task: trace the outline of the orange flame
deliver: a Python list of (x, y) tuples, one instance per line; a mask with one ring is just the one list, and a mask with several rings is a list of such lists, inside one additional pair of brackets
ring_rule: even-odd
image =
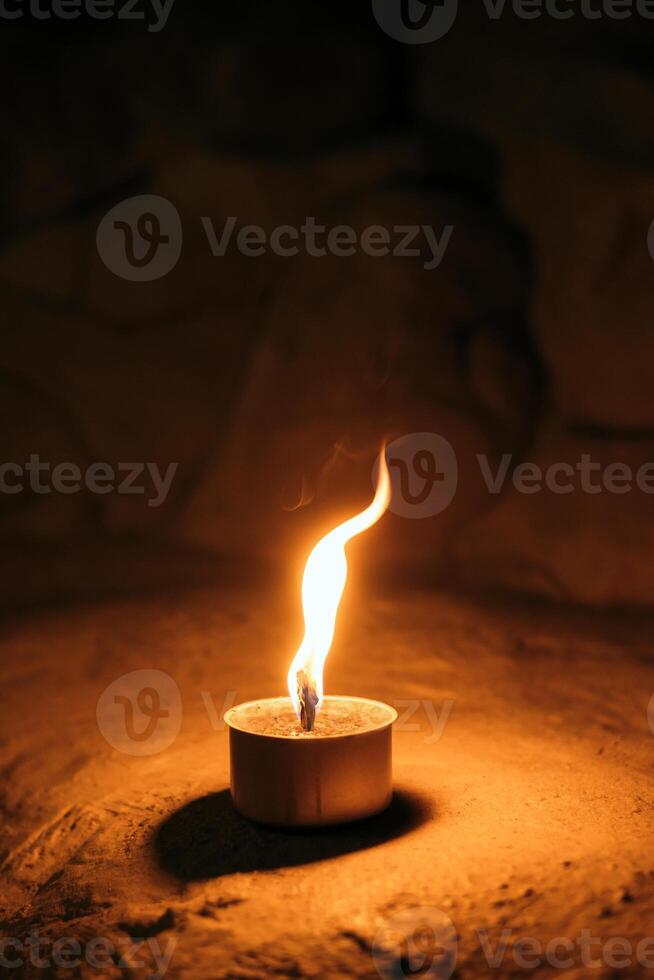
[(347, 561), (344, 549), (349, 540), (374, 525), (387, 509), (391, 498), (390, 478), (384, 448), (380, 455), (376, 490), (374, 498), (368, 507), (331, 531), (314, 546), (305, 566), (302, 584), (302, 601), (305, 629), (304, 638), (292, 662), (288, 675), (288, 688), (290, 697), (298, 717), (302, 717), (300, 689), (304, 681), (312, 691), (317, 713), (323, 700), (323, 668), (332, 643), (337, 613), (347, 577)]

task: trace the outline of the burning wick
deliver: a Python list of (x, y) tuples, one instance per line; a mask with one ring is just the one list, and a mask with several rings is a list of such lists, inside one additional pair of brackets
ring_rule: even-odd
[(303, 729), (308, 732), (313, 731), (316, 717), (316, 710), (319, 702), (317, 693), (315, 687), (303, 669), (297, 673), (297, 684), (298, 698), (300, 706), (300, 722)]
[(375, 494), (370, 506), (323, 536), (309, 555), (303, 574), (302, 597), (305, 630), (303, 640), (290, 666), (287, 679), (289, 696), (247, 702), (230, 709), (225, 715), (230, 741), (230, 780), (232, 800), (238, 812), (255, 821), (275, 826), (314, 826), (346, 822), (370, 816), (388, 807), (392, 793), (391, 740), (396, 711), (383, 703), (362, 698), (338, 696), (323, 697), (323, 668), (333, 640), (338, 609), (347, 578), (346, 543), (376, 523), (388, 507), (391, 491), (387, 464), (382, 450)]
[(391, 495), (390, 479), (384, 449), (380, 455), (376, 492), (372, 502), (367, 508), (331, 531), (317, 543), (310, 554), (304, 569), (302, 588), (302, 600), (305, 628), (304, 638), (292, 662), (288, 676), (288, 691), (303, 730), (312, 731), (323, 700), (323, 667), (332, 644), (337, 613), (347, 578), (347, 561), (344, 547), (352, 538), (374, 525), (388, 508)]

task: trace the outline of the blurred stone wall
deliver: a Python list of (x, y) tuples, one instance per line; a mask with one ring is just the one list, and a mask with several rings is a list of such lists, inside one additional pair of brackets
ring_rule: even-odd
[[(490, 465), (576, 461), (585, 452), (606, 465), (620, 460), (635, 468), (654, 458), (654, 347), (651, 340), (654, 270), (646, 239), (654, 213), (654, 93), (646, 70), (651, 43), (631, 21), (597, 24), (497, 21), (464, 11), (447, 38), (415, 48), (395, 42), (380, 30), (367, 6), (248, 3), (229, 12), (207, 4), (176, 10), (160, 35), (129, 25), (60, 25), (48, 32), (24, 23), (8, 38), (1, 70), (12, 97), (2, 103), (3, 191), (0, 200), (0, 295), (4, 312), (0, 364), (4, 461), (25, 460), (34, 452), (50, 462), (144, 461), (179, 465), (166, 502), (154, 509), (144, 496), (125, 494), (0, 494), (0, 538), (11, 548), (49, 545), (75, 562), (75, 542), (136, 541), (294, 565), (317, 536), (368, 497), (371, 463), (382, 440), (426, 430), (448, 438), (458, 458), (458, 491), (448, 509), (423, 521), (389, 515), (377, 533), (373, 562), (458, 584), (521, 589), (574, 601), (650, 604), (654, 599), (648, 568), (654, 504), (648, 494), (518, 494), (508, 480), (501, 494), (488, 494), (476, 457), (483, 453)], [(424, 254), (413, 258), (354, 256), (211, 255), (201, 218), (208, 215), (218, 229), (231, 214), (243, 225), (300, 226), (309, 214), (328, 226), (452, 225), (453, 233), (441, 265), (426, 270)], [(151, 282), (130, 282), (110, 272), (96, 249), (97, 224), (114, 204), (141, 193), (160, 195), (175, 205), (183, 225), (181, 258), (170, 274)]]

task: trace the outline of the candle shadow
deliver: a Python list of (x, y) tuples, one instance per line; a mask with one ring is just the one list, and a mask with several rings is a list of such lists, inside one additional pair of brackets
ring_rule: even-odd
[(319, 828), (282, 830), (253, 824), (238, 814), (233, 807), (229, 790), (216, 792), (191, 801), (168, 817), (155, 831), (154, 849), (161, 868), (179, 879), (187, 882), (211, 879), (238, 872), (269, 870), (301, 865), (372, 847), (410, 832), (433, 817), (433, 811), (426, 799), (400, 789), (395, 792), (390, 806), (377, 816), (353, 823)]

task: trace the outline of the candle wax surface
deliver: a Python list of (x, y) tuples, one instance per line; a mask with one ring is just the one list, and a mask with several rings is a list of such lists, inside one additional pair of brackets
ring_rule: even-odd
[(351, 735), (380, 728), (391, 723), (397, 717), (393, 709), (381, 703), (362, 699), (332, 696), (326, 696), (316, 719), (314, 730), (309, 733), (303, 730), (289, 698), (264, 699), (237, 706), (228, 714), (227, 721), (235, 728), (262, 736), (308, 739)]

